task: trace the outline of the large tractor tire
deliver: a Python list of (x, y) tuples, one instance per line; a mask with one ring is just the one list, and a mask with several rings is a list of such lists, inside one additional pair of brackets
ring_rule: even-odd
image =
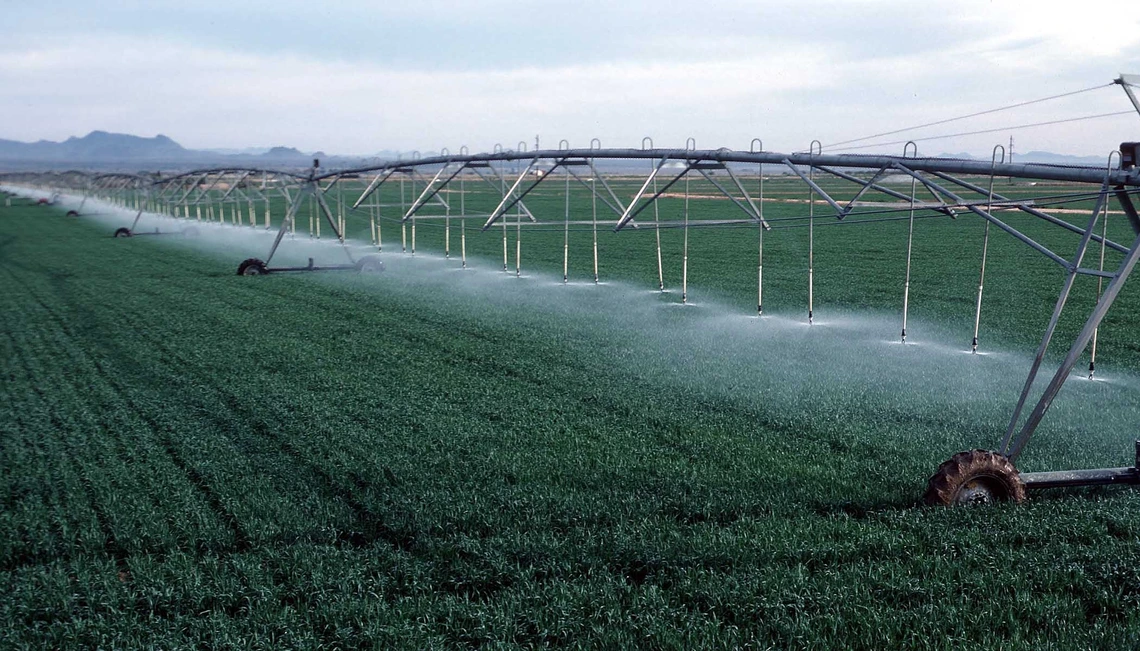
[(939, 466), (935, 474), (930, 478), (924, 500), (929, 505), (964, 505), (987, 504), (1003, 501), (1022, 502), (1025, 498), (1025, 487), (1013, 463), (1004, 455), (988, 450), (977, 449), (958, 453)]
[(237, 271), (237, 275), (247, 276), (264, 275), (269, 273), (265, 263), (258, 259), (254, 258), (250, 258), (243, 261), (239, 266)]
[(125, 227), (119, 227), (114, 233), (113, 237), (117, 238), (124, 237), (131, 237), (132, 235), (131, 230)]
[(74, 210), (68, 210), (66, 214), (67, 217), (78, 217), (79, 215), (78, 211)]
[(385, 270), (384, 262), (377, 255), (368, 255), (359, 259), (356, 263), (356, 268), (359, 273), (379, 273)]

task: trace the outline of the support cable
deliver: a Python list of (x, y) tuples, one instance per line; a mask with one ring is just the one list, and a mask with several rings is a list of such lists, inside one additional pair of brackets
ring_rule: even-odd
[[(1120, 111), (1114, 112), (1047, 121), (965, 132), (938, 135), (911, 139), (907, 141), (894, 141), (861, 145), (850, 147), (842, 147), (845, 151), (897, 145), (907, 142), (917, 142), (1002, 132), (1035, 127), (1045, 126), (1126, 115), (1130, 115), (1135, 111)], [(835, 148), (840, 145), (830, 145)]]
[(1044, 102), (1056, 99), (1072, 96), (1117, 85), (1115, 81), (1108, 83), (1087, 88), (995, 108), (956, 117), (949, 118), (872, 135), (829, 144), (823, 147), (828, 149), (843, 145), (864, 141), (915, 130), (962, 120)]

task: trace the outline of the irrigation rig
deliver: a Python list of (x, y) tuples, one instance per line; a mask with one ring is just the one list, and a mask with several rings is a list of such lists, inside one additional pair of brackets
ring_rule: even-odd
[[(647, 137), (637, 149), (604, 149), (596, 138), (586, 149), (573, 149), (563, 140), (557, 149), (527, 150), (527, 145), (475, 154), (468, 152), (385, 162), (360, 168), (322, 171), (318, 162), (301, 172), (245, 168), (216, 168), (165, 176), (158, 174), (17, 173), (0, 175), (0, 185), (83, 196), (78, 213), (91, 197), (136, 211), (135, 222), (118, 234), (134, 235), (140, 216), (152, 212), (193, 222), (211, 222), (270, 229), (272, 198), (285, 205), (285, 213), (266, 257), (243, 260), (237, 271), (243, 275), (336, 269), (381, 270), (384, 264), (374, 254), (355, 260), (348, 246), (342, 247), (348, 264), (275, 267), (270, 264), (286, 236), (295, 236), (299, 214), (308, 206), (310, 235), (319, 237), (322, 219), (344, 246), (346, 214), (355, 211), (369, 215), (373, 245), (382, 248), (378, 221), (384, 211), (400, 222), (402, 250), (408, 252), (408, 226), (414, 255), (416, 221), (444, 220), (449, 258), (452, 219), (461, 225), (462, 264), (466, 266), (467, 223), (474, 219), (484, 233), (499, 224), (503, 240), (503, 271), (509, 271), (508, 222), (513, 217), (516, 275), (521, 271), (522, 228), (559, 229), (565, 234), (563, 276), (566, 280), (570, 227), (594, 230), (594, 278), (598, 278), (598, 226), (618, 231), (651, 229), (657, 234), (657, 267), (660, 286), (664, 290), (660, 231), (668, 227), (685, 229), (682, 301), (687, 300), (688, 233), (691, 227), (735, 227), (755, 232), (757, 247), (757, 313), (763, 313), (763, 234), (779, 228), (806, 228), (808, 233), (806, 319), (814, 319), (814, 228), (822, 220), (862, 223), (905, 220), (909, 221), (901, 338), (905, 344), (915, 217), (954, 218), (966, 212), (984, 220), (972, 348), (976, 353), (990, 231), (998, 229), (1059, 266), (1065, 274), (1053, 310), (1004, 433), (994, 450), (978, 449), (954, 454), (929, 480), (925, 501), (935, 504), (959, 504), (1024, 499), (1026, 489), (1140, 483), (1140, 440), (1133, 465), (1119, 468), (1019, 473), (1015, 465), (1083, 352), (1091, 346), (1090, 377), (1094, 371), (1098, 327), (1140, 259), (1140, 220), (1133, 196), (1140, 192), (1140, 143), (1125, 142), (1098, 167), (1007, 162), (1005, 148), (996, 146), (990, 161), (919, 157), (914, 142), (907, 142), (900, 156), (825, 153), (817, 140), (803, 153), (768, 152), (756, 138), (748, 150), (699, 150), (691, 138), (683, 149), (659, 149)], [(1045, 388), (1032, 400), (1035, 385), (1076, 277), (1096, 277), (1099, 297)], [(765, 179), (777, 174), (803, 190), (802, 216), (765, 216)], [(695, 177), (730, 214), (723, 219), (689, 221), (690, 182)], [(1076, 241), (1068, 256), (1057, 252), (1041, 238), (1014, 226), (1004, 214), (1018, 214)], [(1023, 186), (1063, 182), (1069, 190), (1063, 195), (1008, 196), (994, 190), (998, 178), (1024, 181)], [(540, 187), (565, 195), (564, 210), (553, 216), (528, 208), (525, 199)], [(1126, 216), (1133, 238), (1120, 243), (1106, 237), (1110, 203)], [(494, 195), (498, 204), (488, 212), (469, 212), (464, 200), (468, 183)], [(684, 220), (662, 220), (657, 206), (663, 199), (684, 197)], [(589, 196), (590, 219), (571, 219), (570, 189)], [(1093, 204), (1083, 221), (1068, 222), (1058, 205), (1082, 201)], [(1140, 77), (1123, 75), (1117, 81), (1139, 114)], [(380, 190), (393, 182), (401, 185), (399, 204), (380, 201)], [(1099, 265), (1084, 264), (1090, 246), (1099, 248)], [(843, 193), (823, 187), (824, 181), (847, 184)], [(637, 187), (633, 195), (614, 189), (619, 177), (625, 188)], [(1106, 250), (1118, 265), (1105, 269)]]

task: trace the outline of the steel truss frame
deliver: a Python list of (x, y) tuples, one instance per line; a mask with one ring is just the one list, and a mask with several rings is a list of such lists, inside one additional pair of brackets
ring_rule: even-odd
[[(414, 221), (427, 205), (441, 206), (449, 217), (451, 206), (443, 196), (449, 185), (471, 174), (496, 191), (500, 200), (481, 225), (484, 232), (513, 209), (534, 225), (542, 223), (523, 200), (562, 169), (567, 189), (571, 178), (591, 192), (591, 200), (614, 212), (613, 231), (638, 227), (635, 218), (695, 172), (744, 213), (745, 219), (730, 223), (753, 224), (761, 234), (774, 227), (764, 216), (763, 165), (769, 165), (802, 182), (808, 191), (808, 221), (814, 223), (816, 198), (831, 209), (837, 222), (859, 214), (860, 200), (871, 191), (899, 200), (899, 207), (873, 212), (909, 212), (912, 232), (915, 210), (928, 210), (953, 219), (965, 211), (980, 218), (995, 227), (1061, 267), (1065, 275), (1054, 308), (998, 450), (1013, 463), (1019, 458), (1140, 259), (1140, 217), (1131, 195), (1140, 192), (1140, 168), (1108, 162), (1105, 168), (1006, 162), (995, 158), (989, 162), (928, 157), (879, 155), (823, 154), (815, 145), (807, 152), (783, 153), (763, 151), (697, 150), (691, 140), (684, 149), (658, 149), (650, 147), (604, 150), (596, 140), (587, 149), (500, 150), (489, 153), (432, 156), (320, 173), (316, 166), (306, 174), (247, 168), (204, 169), (167, 178), (141, 175), (91, 175), (78, 172), (0, 175), (0, 182), (79, 192), (140, 209), (149, 206), (166, 211), (180, 205), (188, 218), (188, 207), (209, 203), (266, 201), (274, 189), (286, 196), (289, 207), (266, 259), (268, 265), (292, 225), (301, 204), (311, 197), (352, 261), (344, 236), (342, 203), (339, 224), (324, 196), (345, 177), (374, 176), (349, 209), (358, 209), (389, 180), (400, 175), (423, 188), (401, 216), (400, 222)], [(1071, 223), (1031, 200), (1018, 200), (993, 191), (995, 177), (1088, 184), (1096, 204), (1084, 225)], [(1108, 282), (1045, 388), (1031, 402), (1031, 395), (1075, 279), (1082, 274)], [(1038, 487), (1119, 482), (1140, 483), (1140, 469), (1134, 467), (1102, 470), (1020, 473), (1027, 486)], [(1074, 254), (1065, 256), (996, 215), (1000, 211), (1032, 216), (1040, 223), (1080, 237)], [(648, 162), (649, 171), (635, 194), (623, 201), (599, 168), (599, 161)], [(1128, 242), (1116, 242), (1097, 232), (1113, 200), (1126, 216), (1134, 237)], [(1083, 266), (1084, 257), (1092, 244), (1120, 253), (1121, 261), (1113, 270), (1098, 268)], [(855, 184), (855, 196), (841, 203), (817, 182), (818, 174)], [(736, 172), (754, 164), (760, 171), (760, 197), (752, 197)], [(884, 177), (901, 175), (912, 180), (910, 195), (883, 184)], [(1140, 113), (1140, 104), (1133, 90), (1140, 78), (1122, 76), (1119, 81)], [(509, 183), (504, 169), (509, 164), (522, 164), (522, 171)], [(932, 200), (918, 204), (915, 191), (920, 185)], [(988, 189), (962, 176), (989, 178)], [(250, 185), (260, 177), (260, 188)]]
[[(1013, 462), (1019, 457), (1140, 258), (1140, 216), (1131, 197), (1140, 187), (1140, 170), (990, 162), (923, 157), (680, 149), (605, 149), (596, 147), (525, 152), (505, 151), (404, 160), (368, 167), (320, 173), (314, 167), (308, 175), (252, 168), (223, 168), (192, 171), (165, 178), (155, 175), (62, 173), (5, 174), (0, 181), (75, 192), (105, 199), (142, 211), (147, 208), (170, 214), (178, 206), (187, 218), (190, 205), (265, 202), (275, 189), (288, 199), (288, 209), (265, 261), (271, 262), (303, 203), (311, 197), (352, 264), (354, 259), (326, 196), (345, 176), (375, 175), (350, 208), (358, 208), (387, 181), (400, 174), (422, 184), (422, 190), (401, 217), (401, 221), (413, 220), (429, 204), (451, 209), (441, 193), (463, 173), (473, 174), (501, 195), (496, 207), (481, 226), (485, 231), (516, 207), (533, 223), (542, 223), (525, 205), (524, 198), (562, 169), (615, 214), (614, 231), (636, 226), (635, 218), (691, 173), (699, 174), (744, 213), (746, 222), (768, 230), (773, 226), (763, 216), (764, 197), (751, 196), (733, 166), (768, 164), (786, 170), (833, 211), (836, 221), (857, 214), (858, 201), (870, 190), (910, 203), (899, 209), (914, 208), (914, 198), (880, 183), (884, 176), (900, 174), (914, 179), (935, 198), (922, 207), (953, 218), (962, 212), (972, 213), (1059, 265), (1066, 274), (1054, 310), (999, 448)], [(1058, 181), (1096, 185), (1096, 206), (1085, 225), (1073, 224), (1027, 201), (996, 194), (960, 175)], [(1024, 419), (1023, 414), (1074, 281), (1079, 274), (1104, 278), (1108, 284), (1064, 358)], [(1081, 237), (1075, 255), (1066, 258), (994, 214), (999, 211), (1016, 211)], [(624, 202), (597, 166), (602, 161), (649, 161), (651, 170), (632, 197)], [(1127, 218), (1135, 237), (1128, 243), (1116, 242), (1097, 233), (1097, 224), (1113, 199)], [(1124, 256), (1115, 271), (1081, 266), (1089, 246), (1095, 242)], [(841, 204), (813, 179), (816, 172), (857, 185), (855, 197)], [(524, 164), (512, 183), (499, 168), (511, 162)], [(591, 177), (584, 178), (576, 169), (588, 169)], [(666, 175), (671, 163), (681, 169)], [(965, 197), (966, 191), (980, 196), (976, 200)]]

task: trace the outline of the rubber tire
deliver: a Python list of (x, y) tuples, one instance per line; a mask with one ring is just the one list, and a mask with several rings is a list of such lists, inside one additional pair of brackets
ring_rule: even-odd
[(114, 233), (113, 237), (117, 238), (122, 237), (131, 237), (132, 235), (131, 230), (125, 227), (122, 227), (117, 229)]
[(976, 449), (958, 453), (942, 464), (928, 482), (924, 500), (926, 504), (948, 506), (978, 504), (986, 504), (996, 501), (1011, 501), (1017, 503), (1024, 501), (1026, 494), (1024, 485), (1015, 466), (1006, 456), (990, 450)]
[(356, 268), (359, 273), (379, 273), (385, 271), (385, 266), (382, 260), (377, 255), (368, 255), (359, 259), (356, 263)]
[(66, 214), (67, 217), (78, 217), (79, 213), (75, 210), (68, 210)]
[(243, 261), (239, 266), (237, 271), (237, 275), (244, 276), (264, 275), (269, 273), (264, 262), (256, 258), (251, 258)]
[(182, 235), (185, 237), (197, 237), (199, 234), (199, 229), (195, 226), (188, 226), (182, 230)]

